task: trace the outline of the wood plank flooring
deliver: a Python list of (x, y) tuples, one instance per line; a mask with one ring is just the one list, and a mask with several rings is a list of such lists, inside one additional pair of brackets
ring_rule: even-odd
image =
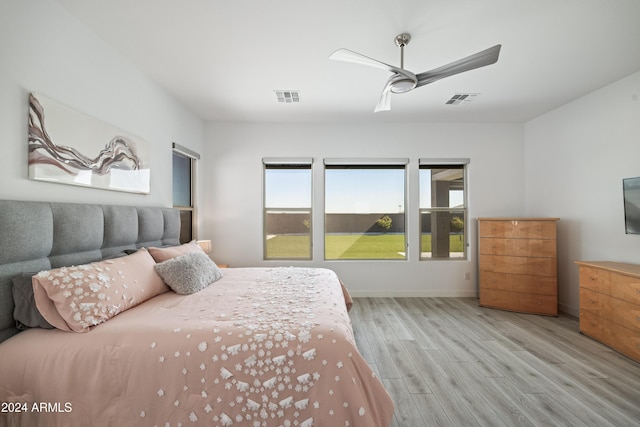
[(380, 377), (392, 396), (396, 406), (392, 427), (453, 426), (640, 426), (640, 365), (592, 339), (580, 334), (577, 320), (567, 316), (551, 317), (520, 314), (478, 307), (476, 298), (354, 298), (354, 305), (350, 313), (358, 348)]

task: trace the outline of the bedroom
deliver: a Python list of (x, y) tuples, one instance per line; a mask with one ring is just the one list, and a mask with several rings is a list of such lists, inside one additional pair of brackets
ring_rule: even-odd
[[(623, 51), (631, 59), (605, 82), (523, 121), (471, 120), (460, 124), (447, 121), (358, 123), (344, 122), (323, 123), (209, 122), (191, 111), (63, 7), (63, 1), (3, 1), (1, 6), (0, 45), (0, 129), (3, 151), (0, 161), (1, 199), (7, 199), (159, 206), (171, 206), (171, 174), (159, 172), (152, 175), (152, 194), (144, 196), (41, 183), (27, 180), (25, 142), (27, 93), (34, 90), (156, 143), (151, 161), (157, 171), (171, 170), (171, 141), (201, 153), (203, 167), (198, 180), (202, 237), (213, 240), (213, 258), (233, 266), (262, 265), (261, 164), (262, 157), (303, 156), (317, 158), (360, 157), (375, 150), (375, 157), (408, 157), (414, 165), (420, 157), (470, 158), (470, 217), (497, 216), (559, 216), (559, 305), (562, 312), (578, 316), (578, 270), (573, 261), (597, 259), (636, 262), (640, 251), (637, 237), (624, 234), (621, 179), (639, 175), (640, 146), (635, 140), (640, 132), (640, 59), (634, 43)], [(469, 296), (476, 293), (476, 249), (471, 238), (468, 260), (459, 262), (424, 262), (413, 258), (405, 262), (357, 263), (324, 263), (321, 252), (307, 265), (334, 268), (355, 296)], [(421, 55), (417, 37), (407, 49), (407, 59)], [(637, 25), (632, 30), (623, 26), (624, 40), (638, 40)], [(625, 16), (638, 17), (635, 2), (621, 2), (621, 9), (633, 10)], [(335, 47), (359, 47), (348, 40), (338, 39)], [(578, 47), (580, 52), (589, 52), (591, 39)], [(325, 64), (344, 71), (350, 64)], [(581, 4), (574, 2), (565, 7), (581, 10)], [(603, 25), (601, 30), (614, 35), (617, 31)], [(554, 1), (541, 4), (554, 12)], [(475, 225), (470, 223), (469, 236), (475, 236)], [(397, 54), (390, 46), (389, 61)], [(322, 241), (321, 229), (314, 241)], [(592, 67), (601, 60), (591, 58)], [(376, 34), (384, 42), (386, 34)], [(590, 2), (594, 8), (603, 2)], [(392, 39), (397, 29), (390, 28)]]

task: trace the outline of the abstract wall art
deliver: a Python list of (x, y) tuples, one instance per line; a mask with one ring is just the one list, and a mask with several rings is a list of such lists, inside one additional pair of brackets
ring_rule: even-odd
[(148, 194), (150, 190), (149, 146), (147, 142), (102, 121), (76, 111), (39, 94), (30, 93), (29, 98), (28, 162), (30, 179), (136, 193)]

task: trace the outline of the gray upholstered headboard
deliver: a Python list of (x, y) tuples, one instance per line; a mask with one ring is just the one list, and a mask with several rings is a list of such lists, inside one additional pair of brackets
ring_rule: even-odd
[(84, 264), (115, 255), (125, 250), (151, 246), (179, 245), (180, 227), (179, 211), (170, 208), (154, 207), (144, 207), (0, 200), (0, 342), (17, 333), (13, 316), (12, 278), (24, 272), (36, 272), (64, 266)]

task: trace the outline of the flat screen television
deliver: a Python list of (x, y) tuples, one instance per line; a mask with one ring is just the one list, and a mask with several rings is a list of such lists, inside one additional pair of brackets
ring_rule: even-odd
[(624, 213), (625, 211), (625, 224), (626, 234), (640, 234), (640, 177), (636, 177), (634, 178), (627, 178), (623, 179)]

